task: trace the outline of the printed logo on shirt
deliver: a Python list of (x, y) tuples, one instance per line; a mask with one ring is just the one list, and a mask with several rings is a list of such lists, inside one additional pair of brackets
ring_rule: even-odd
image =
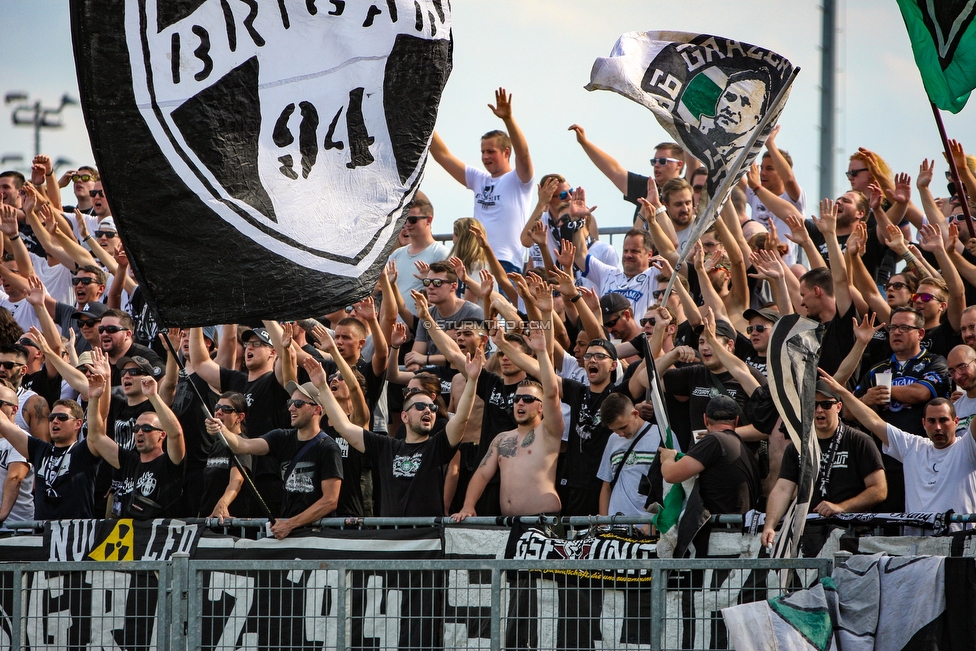
[(494, 193), (495, 185), (488, 185), (483, 187), (482, 191), (476, 198), (477, 203), (486, 208), (495, 206), (500, 199), (500, 195)]
[(312, 493), (314, 490), (313, 479), (315, 468), (314, 462), (306, 462), (297, 462), (294, 470), (288, 478), (284, 487), (285, 491), (291, 493)]
[(152, 472), (147, 472), (139, 478), (136, 484), (136, 489), (138, 489), (142, 495), (148, 497), (156, 490), (157, 485), (157, 481)]
[(511, 409), (513, 404), (514, 393), (507, 397), (500, 391), (497, 389), (493, 389), (488, 402), (494, 406), (506, 409)]
[[(848, 463), (849, 451), (837, 451), (835, 454), (833, 463), (831, 469), (848, 468)], [(826, 453), (826, 452), (822, 453), (822, 458)]]
[(393, 474), (395, 478), (413, 478), (420, 467), (422, 460), (422, 453), (417, 453), (410, 456), (395, 456), (393, 463)]
[(207, 459), (206, 466), (209, 469), (220, 469), (229, 468), (230, 464), (229, 457), (211, 457)]

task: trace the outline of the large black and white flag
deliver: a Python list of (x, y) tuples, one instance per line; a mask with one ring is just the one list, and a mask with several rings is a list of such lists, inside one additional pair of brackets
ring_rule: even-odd
[(440, 97), (451, 70), (452, 47), (450, 5), (444, 0), (392, 0), (364, 3), (303, 0), (71, 0), (72, 32), (82, 103), (95, 155), (117, 224), (140, 281), (163, 324), (197, 325), (320, 314), (370, 294), (390, 251), (402, 216), (421, 179)]
[(817, 478), (820, 459), (820, 448), (814, 425), (818, 358), (825, 326), (795, 313), (783, 317), (774, 325), (768, 349), (768, 368), (770, 392), (788, 435), (800, 455), (800, 472), (796, 496), (786, 514), (772, 554), (773, 558), (796, 557)]
[(596, 59), (586, 90), (612, 90), (648, 108), (663, 128), (684, 148), (702, 162), (708, 171), (704, 197), (686, 246), (681, 250), (678, 266), (686, 259), (691, 247), (711, 225), (734, 185), (755, 159), (784, 108), (792, 82), (799, 70), (784, 57), (768, 49), (713, 35), (666, 31), (625, 33), (618, 39), (609, 57)]

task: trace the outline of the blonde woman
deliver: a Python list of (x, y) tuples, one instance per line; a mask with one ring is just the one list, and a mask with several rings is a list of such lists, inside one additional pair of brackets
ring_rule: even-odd
[[(484, 232), (484, 227), (478, 220), (472, 217), (465, 217), (455, 220), (453, 230), (453, 246), (450, 252), (449, 257), (452, 266), (458, 274), (459, 279), (464, 283), (464, 293), (462, 297), (469, 301), (477, 303), (480, 298), (478, 291), (480, 284), (477, 279), (482, 269), (490, 269), (486, 252), (470, 229), (474, 224)], [(462, 267), (456, 263), (455, 258), (463, 264), (463, 273), (459, 273)]]

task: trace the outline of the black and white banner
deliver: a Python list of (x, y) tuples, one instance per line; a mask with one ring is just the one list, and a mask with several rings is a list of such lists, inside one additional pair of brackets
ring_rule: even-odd
[(390, 251), (402, 217), (421, 180), (440, 97), (451, 70), (452, 47), (450, 5), (446, 0), (392, 0), (363, 3), (333, 0), (71, 0), (72, 30), (82, 104), (94, 151), (115, 220), (140, 281), (163, 324), (200, 325), (308, 316), (344, 306), (371, 292)]

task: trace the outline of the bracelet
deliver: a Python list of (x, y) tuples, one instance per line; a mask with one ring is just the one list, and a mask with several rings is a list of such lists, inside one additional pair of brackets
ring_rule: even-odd
[(91, 236), (93, 235), (88, 234), (84, 239), (83, 237), (83, 241), (87, 241), (91, 239), (95, 239)]
[(396, 346), (391, 344), (389, 346), (390, 348), (395, 350), (399, 350), (400, 346)]
[(426, 356), (426, 365), (429, 366), (430, 366), (430, 356), (428, 353)]
[(582, 292), (578, 292), (575, 296), (569, 299), (571, 303), (575, 303), (579, 301), (583, 296)]
[(8, 238), (11, 241), (15, 241), (21, 239), (21, 235), (22, 234), (18, 233), (17, 234)]
[(655, 210), (654, 215), (657, 216), (666, 212), (667, 211), (666, 207), (662, 205), (663, 206), (660, 206)]

